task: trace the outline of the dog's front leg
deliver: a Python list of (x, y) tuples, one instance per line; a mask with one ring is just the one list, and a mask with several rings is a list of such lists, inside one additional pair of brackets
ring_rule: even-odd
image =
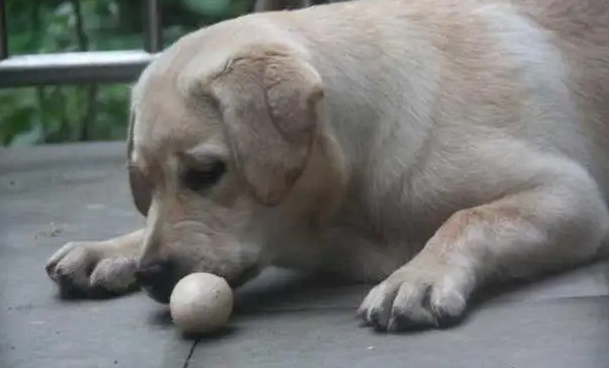
[(609, 221), (606, 207), (594, 182), (583, 170), (575, 169), (548, 178), (543, 183), (484, 205), (459, 211), (449, 218), (428, 242), (418, 255), (370, 291), (360, 307), (358, 314), (369, 324), (380, 330), (402, 330), (411, 328), (436, 327), (448, 322), (458, 321), (465, 311), (471, 294), (484, 283), (494, 280), (533, 276), (552, 269), (556, 270), (591, 259), (603, 244), (607, 234)]
[(74, 293), (92, 297), (111, 294), (122, 294), (136, 290), (138, 286), (135, 279), (135, 274), (137, 262), (142, 252), (142, 247), (144, 236), (143, 229), (122, 236), (99, 242), (71, 242), (66, 244), (54, 253), (47, 262), (46, 267), (47, 274), (58, 286), (62, 294), (67, 295)]

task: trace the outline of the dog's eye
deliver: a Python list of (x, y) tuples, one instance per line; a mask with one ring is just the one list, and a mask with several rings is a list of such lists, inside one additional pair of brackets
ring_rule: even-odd
[(217, 183), (221, 177), (226, 171), (226, 166), (224, 162), (220, 161), (215, 161), (202, 168), (188, 168), (183, 175), (183, 184), (189, 189), (193, 191), (200, 191), (208, 189)]

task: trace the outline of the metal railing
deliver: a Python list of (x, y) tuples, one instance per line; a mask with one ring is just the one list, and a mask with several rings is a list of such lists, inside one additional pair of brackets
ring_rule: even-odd
[[(88, 51), (42, 54), (14, 55), (9, 54), (6, 0), (0, 0), (0, 88), (49, 85), (107, 83), (121, 83), (134, 81), (145, 67), (163, 48), (163, 41), (158, 0), (144, 0), (144, 17), (146, 21), (143, 44), (143, 49), (137, 50), (102, 51)], [(258, 0), (254, 11), (262, 11), (304, 7), (314, 4), (349, 0)]]
[(47, 85), (104, 83), (118, 83), (134, 81), (145, 67), (163, 47), (162, 34), (160, 23), (158, 0), (145, 0), (144, 8), (146, 23), (143, 49), (139, 50), (104, 51), (87, 51), (63, 53), (19, 55), (10, 56), (9, 52), (6, 1), (0, 0), (0, 88)]

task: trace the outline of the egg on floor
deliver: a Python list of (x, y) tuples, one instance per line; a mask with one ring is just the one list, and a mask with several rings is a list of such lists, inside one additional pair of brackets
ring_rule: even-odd
[(170, 313), (174, 322), (182, 332), (192, 334), (203, 334), (213, 332), (223, 327), (228, 323), (233, 307), (233, 291), (224, 278), (208, 273), (192, 273), (181, 279), (174, 288), (170, 297)]

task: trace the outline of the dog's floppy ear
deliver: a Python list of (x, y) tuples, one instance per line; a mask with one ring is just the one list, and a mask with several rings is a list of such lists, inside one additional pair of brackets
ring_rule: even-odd
[(129, 120), (128, 132), (127, 149), (128, 162), (129, 182), (132, 196), (135, 206), (142, 215), (146, 216), (151, 203), (151, 191), (141, 173), (137, 168), (131, 166), (133, 147), (133, 128), (135, 117), (131, 112)]
[(211, 80), (207, 86), (208, 90), (217, 102), (222, 113), (223, 123), (239, 173), (243, 176), (256, 200), (267, 206), (277, 205), (290, 190), (306, 166), (317, 126), (317, 104), (323, 96), (322, 80), (317, 72), (310, 64), (293, 56), (268, 52), (263, 52), (256, 55), (231, 60), (222, 73)]

